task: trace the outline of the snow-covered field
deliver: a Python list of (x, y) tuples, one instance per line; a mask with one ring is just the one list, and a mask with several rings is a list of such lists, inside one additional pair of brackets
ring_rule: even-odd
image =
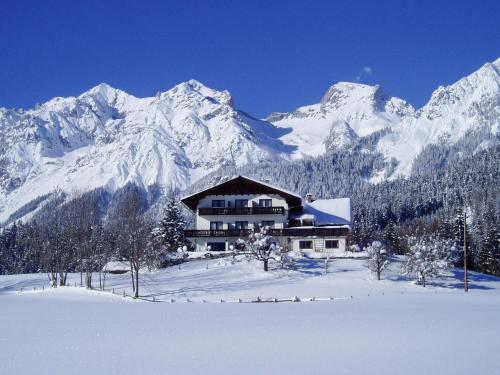
[[(375, 281), (359, 259), (337, 259), (332, 261), (325, 276), (323, 260), (301, 259), (293, 271), (275, 270), (265, 273), (254, 262), (224, 260), (194, 261), (159, 272), (143, 273), (141, 294), (165, 301), (175, 299), (177, 303), (155, 303), (136, 301), (116, 295), (71, 287), (40, 291), (40, 286), (48, 283), (45, 275), (0, 276), (0, 374), (137, 374), (223, 374), (237, 372), (241, 374), (296, 374), (303, 373), (368, 374), (494, 374), (500, 372), (500, 279), (472, 273), (470, 291), (467, 295), (461, 289), (461, 271), (455, 270), (446, 277), (433, 280), (427, 288), (423, 288), (398, 275), (399, 264), (395, 262), (382, 281)], [(229, 303), (240, 298), (245, 300), (294, 297), (319, 299), (333, 296), (334, 300), (297, 303)], [(130, 284), (129, 275), (108, 275), (106, 286), (121, 294)], [(186, 298), (195, 301), (217, 302), (223, 299), (227, 303), (185, 303)], [(79, 282), (79, 275), (70, 275), (70, 283)]]

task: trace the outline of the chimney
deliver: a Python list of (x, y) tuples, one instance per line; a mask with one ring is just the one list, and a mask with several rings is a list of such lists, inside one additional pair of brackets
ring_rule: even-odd
[(305, 197), (305, 201), (308, 203), (312, 203), (315, 200), (313, 194), (311, 193), (307, 193)]

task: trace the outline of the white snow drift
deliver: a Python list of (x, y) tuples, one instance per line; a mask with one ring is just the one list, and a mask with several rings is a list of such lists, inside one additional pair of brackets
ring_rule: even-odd
[[(432, 280), (427, 288), (414, 285), (398, 274), (398, 263), (392, 263), (380, 282), (364, 267), (362, 260), (334, 260), (325, 276), (322, 261), (305, 259), (292, 271), (273, 270), (265, 273), (258, 264), (225, 260), (195, 261), (163, 271), (143, 274), (144, 293), (165, 301), (175, 298), (175, 303), (132, 302), (128, 298), (72, 287), (41, 291), (39, 283), (47, 283), (46, 275), (24, 275), (0, 276), (0, 373), (5, 374), (176, 374), (300, 374), (309, 373), (414, 375), (427, 374), (494, 374), (500, 367), (498, 348), (500, 344), (500, 282), (498, 278), (472, 273), (470, 293), (466, 294), (461, 290), (461, 273), (456, 269), (446, 277)], [(212, 302), (261, 297), (354, 297), (324, 301), (296, 303), (201, 303), (202, 299)], [(119, 293), (130, 284), (129, 275), (108, 275), (108, 286), (116, 288)], [(78, 281), (78, 275), (73, 275), (70, 282)], [(37, 292), (27, 291), (38, 285)], [(187, 298), (200, 302), (186, 303)], [(16, 293), (22, 286), (25, 292)]]

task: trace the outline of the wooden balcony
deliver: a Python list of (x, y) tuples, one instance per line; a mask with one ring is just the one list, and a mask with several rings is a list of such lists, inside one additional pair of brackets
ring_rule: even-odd
[(198, 208), (198, 215), (202, 216), (219, 215), (265, 215), (270, 214), (285, 215), (285, 208), (278, 206), (276, 207), (246, 207), (236, 208), (232, 207), (214, 208), (211, 207), (207, 208)]
[[(274, 236), (297, 237), (307, 237), (311, 236), (324, 237), (332, 237), (347, 236), (350, 231), (346, 228), (323, 228), (319, 227), (313, 228), (302, 228), (298, 227), (296, 228), (274, 229), (275, 228), (269, 229), (268, 234)], [(244, 229), (240, 230), (236, 229), (232, 229), (228, 230), (185, 230), (184, 232), (186, 237), (239, 237), (243, 238), (248, 236), (252, 231), (248, 229)]]
[(185, 230), (184, 233), (186, 237), (248, 237), (252, 230), (244, 229), (240, 230), (236, 229), (231, 229), (229, 230)]
[(311, 236), (324, 237), (329, 237), (348, 236), (349, 232), (348, 228), (325, 228), (319, 227), (309, 228), (293, 227), (295, 228), (274, 229), (270, 229), (268, 233), (274, 236), (299, 237), (307, 237)]

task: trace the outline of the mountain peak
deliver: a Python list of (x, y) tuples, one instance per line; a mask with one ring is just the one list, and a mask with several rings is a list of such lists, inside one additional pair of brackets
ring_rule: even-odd
[(497, 106), (500, 90), (500, 58), (492, 62), (486, 63), (478, 70), (463, 78), (456, 82), (446, 86), (440, 86), (433, 92), (429, 101), (418, 113), (419, 116), (424, 116), (429, 119), (433, 119), (445, 116), (449, 113), (459, 110), (468, 113), (467, 117), (475, 116), (478, 112), (477, 103), (485, 103), (489, 102), (491, 107)]
[(90, 89), (85, 93), (84, 94), (88, 93), (93, 94), (101, 94), (106, 95), (110, 92), (112, 92), (121, 91), (104, 82), (101, 83), (95, 86)]
[(373, 98), (376, 92), (380, 90), (380, 85), (372, 86), (368, 85), (359, 83), (345, 82), (338, 82), (330, 87), (327, 91), (323, 96), (321, 100), (321, 105), (324, 106), (330, 104), (341, 104), (347, 100), (351, 101), (352, 99), (359, 100), (363, 100), (367, 98)]
[(94, 87), (80, 95), (79, 98), (82, 99), (91, 97), (95, 100), (102, 102), (111, 103), (117, 100), (118, 96), (124, 99), (129, 98), (135, 98), (129, 94), (122, 90), (115, 88), (108, 84), (103, 82)]
[(173, 98), (180, 98), (184, 100), (191, 100), (197, 97), (202, 100), (208, 98), (221, 104), (227, 104), (231, 105), (232, 97), (230, 93), (226, 90), (222, 91), (217, 90), (209, 87), (199, 81), (194, 79), (191, 79), (187, 81), (180, 83), (170, 90), (168, 90), (165, 94)]
[(390, 168), (391, 176), (409, 175), (416, 156), (427, 145), (436, 143), (445, 135), (454, 143), (469, 130), (484, 127), (499, 129), (500, 58), (450, 86), (439, 88), (433, 95), (431, 102), (416, 113), (406, 101), (385, 94), (380, 86), (340, 81), (329, 88), (319, 103), (300, 107), (290, 113), (276, 113), (267, 118), (273, 125), (255, 119), (232, 107), (230, 92), (213, 89), (194, 79), (179, 84), (170, 90), (148, 98), (137, 98), (105, 83), (99, 84), (78, 97), (56, 98), (26, 113), (0, 109), (0, 126), (2, 131), (0, 163), (2, 171), (0, 178), (0, 222), (33, 199), (43, 196), (62, 184), (64, 189), (79, 189), (83, 191), (99, 187), (113, 190), (133, 181), (144, 187), (156, 185), (168, 190), (186, 187), (191, 182), (222, 166), (239, 166), (249, 163), (271, 162), (324, 154), (328, 151), (351, 150), (359, 138), (375, 135), (362, 141), (368, 147), (364, 151), (382, 153), (385, 160), (397, 162)]
[(194, 88), (192, 89), (200, 90), (208, 87), (201, 82), (195, 79), (191, 79), (186, 82), (186, 83), (192, 87)]

